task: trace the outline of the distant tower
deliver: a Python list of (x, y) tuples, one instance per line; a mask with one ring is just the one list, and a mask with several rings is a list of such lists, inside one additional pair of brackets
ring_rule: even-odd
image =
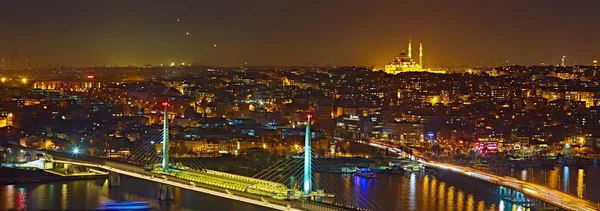
[(167, 109), (170, 103), (166, 102), (161, 103), (164, 107), (164, 113), (163, 132), (163, 147), (162, 151), (163, 155), (162, 162), (162, 167), (164, 172), (169, 172), (169, 157), (168, 152), (169, 154), (168, 145), (168, 140), (169, 136), (168, 127), (168, 118)]
[(29, 53), (24, 53), (24, 69), (26, 70), (30, 70), (30, 57)]
[(410, 36), (409, 36), (408, 51), (408, 57), (411, 58), (412, 58), (412, 41)]
[(561, 60), (561, 66), (565, 67), (565, 60), (566, 56), (563, 56)]
[(593, 60), (593, 66), (596, 67), (598, 66), (598, 60)]
[(19, 62), (18, 64), (19, 51), (18, 46), (16, 46), (11, 49), (11, 63), (10, 68), (14, 70), (19, 70)]
[(311, 148), (311, 136), (310, 123), (312, 115), (313, 114), (308, 114), (307, 117), (306, 129), (305, 133), (304, 160), (304, 172), (303, 191), (305, 195), (309, 195), (312, 189), (312, 184), (311, 173), (312, 175), (311, 162), (312, 155)]
[(422, 69), (423, 67), (423, 46), (422, 37), (420, 41), (419, 52), (419, 64)]

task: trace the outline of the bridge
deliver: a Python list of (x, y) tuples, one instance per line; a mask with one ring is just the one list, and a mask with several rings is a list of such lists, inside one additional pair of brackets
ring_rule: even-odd
[[(159, 175), (146, 171), (142, 168), (123, 164), (106, 162), (105, 164), (64, 159), (53, 159), (51, 162), (75, 165), (91, 167), (103, 169), (109, 171), (112, 175), (116, 174), (129, 176), (135, 178), (147, 180), (162, 184), (168, 185), (181, 188), (212, 195), (229, 199), (266, 207), (278, 210), (299, 210), (301, 209), (292, 208), (292, 204), (288, 201), (278, 200), (257, 195), (245, 194), (243, 192), (205, 185), (199, 185), (187, 180), (163, 175)], [(109, 177), (109, 184), (116, 186), (114, 179), (117, 176), (111, 176), (112, 178)], [(162, 190), (169, 190), (166, 188)]]
[[(430, 161), (424, 157), (416, 153), (417, 160), (427, 167), (442, 170), (449, 171), (464, 176), (505, 188), (511, 189), (518, 192), (516, 193), (525, 195), (553, 205), (558, 208), (565, 210), (582, 211), (589, 211), (600, 210), (600, 205), (596, 203), (583, 199), (561, 191), (544, 186), (510, 177), (497, 175), (468, 167), (449, 164), (440, 162)], [(382, 149), (389, 150), (400, 155), (404, 152), (397, 147), (371, 142), (359, 141), (353, 140), (353, 142), (363, 144)]]
[[(192, 161), (183, 165), (177, 164), (173, 165), (175, 158), (169, 158), (167, 104), (163, 103), (165, 108), (162, 135), (162, 151), (158, 155), (155, 148), (155, 140), (146, 141), (151, 144), (136, 149), (128, 159), (120, 161), (96, 158), (75, 153), (68, 153), (45, 151), (45, 158), (21, 165), (25, 167), (35, 167), (47, 169), (55, 167), (59, 164), (65, 167), (72, 166), (82, 166), (91, 169), (99, 169), (109, 172), (108, 181), (109, 187), (121, 186), (120, 177), (122, 175), (154, 182), (158, 184), (157, 199), (164, 200), (173, 199), (173, 187), (185, 189), (228, 199), (278, 210), (316, 210), (323, 211), (366, 210), (366, 209), (332, 201), (336, 194), (326, 193), (321, 189), (317, 189), (317, 185), (312, 179), (319, 162), (311, 150), (310, 113), (306, 124), (305, 141), (303, 159), (283, 159), (253, 177), (244, 176), (207, 169), (203, 164)], [(286, 180), (288, 176), (290, 182), (289, 186), (277, 181), (272, 181), (278, 178)], [(355, 199), (351, 198), (346, 200), (352, 202), (370, 200), (365, 198)], [(327, 181), (319, 186), (328, 186)], [(300, 190), (296, 189), (296, 183), (300, 186)], [(329, 189), (335, 191), (335, 187)], [(372, 200), (371, 204), (377, 204)]]

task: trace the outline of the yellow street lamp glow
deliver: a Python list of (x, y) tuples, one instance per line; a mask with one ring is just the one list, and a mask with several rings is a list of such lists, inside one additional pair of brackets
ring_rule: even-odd
[(26, 84), (28, 81), (28, 79), (26, 78), (22, 78), (22, 83)]
[(6, 82), (6, 78), (4, 77), (3, 76), (0, 80), (2, 83)]

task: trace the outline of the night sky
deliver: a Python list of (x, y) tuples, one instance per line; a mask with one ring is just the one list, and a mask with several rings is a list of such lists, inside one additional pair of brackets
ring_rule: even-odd
[(510, 64), (558, 64), (562, 55), (567, 56), (567, 63), (589, 64), (592, 60), (600, 58), (600, 0), (565, 1), (561, 0), (508, 0), (502, 1), (428, 0), (416, 1), (388, 0), (308, 0), (302, 1), (264, 0), (167, 1), (127, 1), (121, 0), (81, 1), (0, 0), (0, 57), (9, 58), (11, 47), (18, 45), (21, 53), (30, 53), (34, 68), (66, 63), (88, 66), (99, 65), (168, 64), (172, 62), (195, 62), (207, 65), (274, 65), (294, 65), (332, 63), (336, 65), (382, 65), (406, 48), (408, 36), (413, 36), (413, 55), (418, 55), (418, 39), (423, 36), (425, 51), (425, 66), (450, 63), (463, 64), (475, 58), (508, 60)]

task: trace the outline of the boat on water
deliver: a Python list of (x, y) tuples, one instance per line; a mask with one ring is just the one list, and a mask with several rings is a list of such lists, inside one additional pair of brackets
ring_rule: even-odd
[(356, 167), (355, 172), (354, 170), (355, 175), (367, 178), (373, 178), (377, 177), (377, 176), (376, 172), (372, 169), (368, 167)]
[(415, 172), (420, 171), (424, 169), (423, 165), (416, 161), (415, 161), (408, 159), (400, 159), (398, 160), (394, 160), (390, 162), (390, 166), (392, 169), (401, 168), (403, 171), (408, 172)]
[(355, 168), (347, 167), (342, 167), (341, 172), (344, 174), (348, 174), (355, 173)]
[(148, 210), (151, 208), (150, 207), (147, 202), (129, 201), (117, 202), (111, 201), (107, 201), (109, 202), (101, 202), (101, 208), (98, 210)]
[(574, 165), (583, 166), (592, 164), (593, 162), (593, 160), (584, 158), (576, 157), (571, 157), (563, 156), (565, 157), (560, 157), (555, 161), (560, 165), (567, 165), (565, 166)]

